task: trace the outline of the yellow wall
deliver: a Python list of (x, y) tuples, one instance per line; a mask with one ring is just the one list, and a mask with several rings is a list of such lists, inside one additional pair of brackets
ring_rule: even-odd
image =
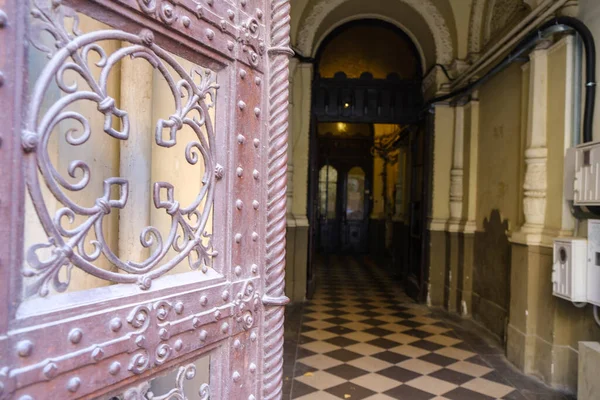
[(310, 118), (311, 92), (312, 79), (313, 75), (312, 65), (305, 65), (297, 67), (293, 73), (293, 78), (291, 92), (292, 113), (290, 115), (290, 120), (291, 124), (290, 135), (291, 163), (294, 171), (292, 184), (293, 188), (292, 209), (292, 213), (296, 216), (301, 216), (306, 217), (307, 209), (308, 183), (309, 158)]
[(547, 169), (548, 179), (547, 184), (546, 227), (553, 230), (560, 231), (563, 227), (563, 215), (562, 211), (563, 201), (563, 176), (565, 145), (565, 134), (566, 136), (566, 146), (570, 147), (569, 129), (565, 126), (565, 113), (566, 99), (565, 92), (572, 89), (566, 87), (567, 48), (564, 40), (549, 50), (548, 59), (548, 103), (547, 132), (548, 160)]
[(500, 210), (502, 219), (508, 219), (510, 230), (514, 229), (520, 220), (520, 202), (519, 195), (522, 182), (520, 174), (520, 164), (523, 157), (521, 146), (521, 117), (524, 105), (521, 97), (522, 81), (522, 72), (519, 64), (514, 64), (482, 87), (479, 94), (480, 102), (480, 119), (478, 180), (477, 189), (477, 229), (483, 229), (483, 221), (490, 216), (491, 211), (495, 209)]

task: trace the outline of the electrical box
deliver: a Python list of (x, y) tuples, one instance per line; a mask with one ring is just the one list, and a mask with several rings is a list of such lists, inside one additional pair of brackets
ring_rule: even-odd
[[(574, 161), (572, 154), (568, 151), (565, 160), (566, 163), (574, 163), (573, 201), (576, 206), (589, 206), (600, 205), (600, 142), (593, 142), (580, 145), (575, 148)], [(565, 164), (565, 182), (569, 181), (568, 169), (573, 170), (573, 168)], [(570, 196), (566, 191), (568, 200)]]
[(577, 148), (573, 147), (567, 149), (565, 155), (563, 171), (563, 191), (565, 200), (570, 201), (574, 201), (575, 168), (576, 152)]
[(553, 289), (553, 294), (558, 297), (574, 302), (587, 302), (587, 287), (588, 251), (587, 240), (579, 238), (558, 238), (554, 240), (554, 257), (552, 277)]
[(587, 271), (587, 295), (588, 299), (587, 302), (595, 305), (600, 306), (600, 220), (588, 220), (588, 238), (587, 261), (588, 266)]

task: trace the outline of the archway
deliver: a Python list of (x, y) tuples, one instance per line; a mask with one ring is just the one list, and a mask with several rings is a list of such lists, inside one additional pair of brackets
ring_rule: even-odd
[[(415, 297), (424, 297), (421, 251), (410, 250), (422, 248), (420, 244), (398, 239), (412, 237), (424, 241), (424, 211), (422, 189), (425, 185), (423, 172), (425, 148), (420, 121), (420, 113), (423, 102), (421, 89), (423, 69), (420, 51), (409, 36), (395, 25), (379, 20), (360, 20), (350, 22), (335, 29), (321, 44), (315, 58), (315, 70), (312, 93), (308, 209), (310, 224), (308, 276), (308, 296), (314, 291), (316, 276), (315, 257), (320, 253), (369, 253), (384, 262), (392, 264), (398, 275), (405, 278), (415, 275)], [(335, 180), (331, 180), (324, 172), (335, 171)]]

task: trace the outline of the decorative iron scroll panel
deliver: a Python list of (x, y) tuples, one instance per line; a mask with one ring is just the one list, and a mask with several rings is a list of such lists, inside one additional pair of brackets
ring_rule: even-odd
[[(284, 286), (285, 234), (289, 32), (289, 0), (29, 0), (0, 0), (0, 106), (4, 122), (0, 132), (0, 216), (2, 220), (0, 250), (0, 399), (92, 398), (153, 399), (272, 399), (281, 398)], [(137, 178), (117, 173), (99, 180), (95, 165), (77, 153), (100, 135), (123, 144), (134, 139), (135, 117), (109, 89), (111, 77), (130, 60), (147, 63), (153, 71), (153, 79), (166, 84), (171, 113), (154, 119), (150, 132), (153, 155), (179, 148), (184, 164), (199, 171), (199, 189), (191, 201), (182, 201), (180, 188), (166, 180), (154, 180), (146, 193), (153, 212), (168, 222), (166, 231), (150, 223), (139, 232), (139, 247), (146, 251), (140, 260), (127, 256), (127, 249), (115, 248), (107, 236), (109, 219), (118, 214), (119, 228), (129, 222), (122, 211), (131, 206), (132, 186)], [(191, 396), (183, 387), (197, 376), (194, 360), (210, 354), (210, 377)], [(156, 394), (149, 381), (170, 371), (173, 375), (172, 389)], [(48, 58), (44, 66), (30, 76), (29, 50), (34, 48)], [(80, 18), (90, 18), (106, 25), (105, 30), (79, 31)], [(73, 277), (89, 276), (99, 285), (74, 291)], [(33, 215), (40, 226), (41, 240), (26, 230)], [(91, 203), (79, 201), (78, 192), (99, 193)], [(78, 103), (93, 104), (93, 115), (78, 111)], [(63, 142), (63, 153), (51, 150), (57, 141)], [(121, 79), (120, 90), (137, 91)], [(109, 41), (121, 44), (108, 50)]]
[(417, 80), (403, 80), (392, 74), (386, 79), (373, 79), (372, 74), (366, 73), (359, 79), (346, 78), (344, 73), (340, 72), (333, 78), (317, 78), (314, 83), (313, 112), (319, 122), (335, 122), (339, 121), (365, 123), (395, 123), (408, 124), (415, 123), (418, 119), (418, 114), (422, 106), (421, 82)]

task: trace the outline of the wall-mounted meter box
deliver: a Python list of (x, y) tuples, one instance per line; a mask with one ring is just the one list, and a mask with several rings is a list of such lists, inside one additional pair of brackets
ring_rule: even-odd
[(554, 240), (554, 250), (552, 280), (553, 286), (553, 294), (558, 297), (574, 302), (587, 302), (587, 292), (588, 248), (586, 239), (578, 238), (558, 238)]
[(572, 149), (569, 150), (565, 159), (565, 186), (570, 185), (568, 181), (573, 180), (572, 197), (569, 191), (565, 191), (567, 200), (573, 200), (576, 206), (593, 206), (600, 205), (600, 142), (592, 142), (580, 145), (574, 148), (574, 155)]
[(588, 220), (588, 239), (587, 260), (588, 264), (587, 275), (587, 295), (588, 299), (587, 302), (595, 305), (600, 306), (600, 220)]

